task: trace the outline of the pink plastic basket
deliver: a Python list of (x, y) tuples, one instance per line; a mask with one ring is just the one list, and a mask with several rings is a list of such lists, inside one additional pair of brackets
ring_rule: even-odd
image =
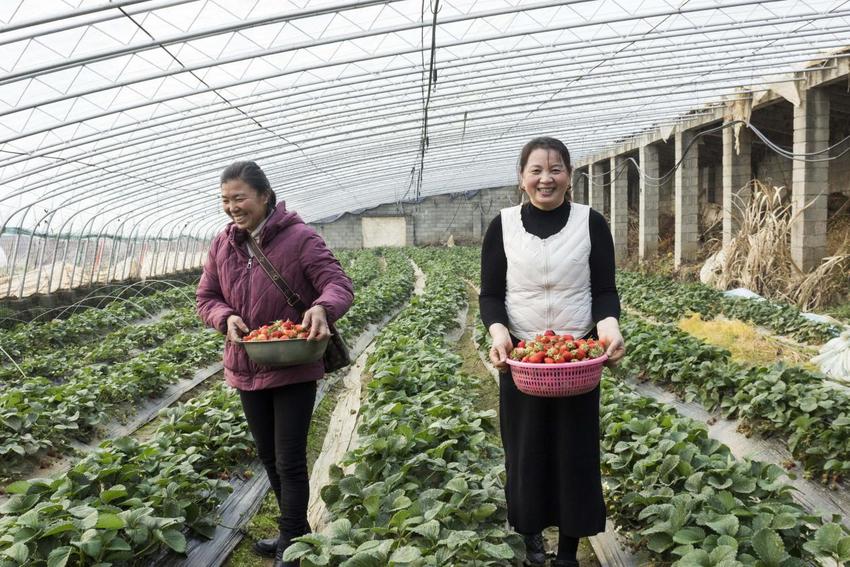
[(604, 354), (597, 358), (575, 362), (552, 364), (542, 364), (524, 363), (510, 359), (506, 361), (511, 368), (512, 376), (515, 384), (520, 391), (530, 395), (542, 397), (567, 397), (583, 394), (591, 391), (599, 384), (603, 368), (603, 363), (607, 360), (608, 356)]

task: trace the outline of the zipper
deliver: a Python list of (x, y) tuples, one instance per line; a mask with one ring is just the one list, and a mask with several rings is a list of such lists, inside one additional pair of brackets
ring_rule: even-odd
[[(247, 274), (245, 288), (245, 293), (243, 299), (243, 304), (245, 312), (246, 313), (242, 313), (243, 317), (247, 315), (247, 313), (250, 308), (251, 275), (251, 270), (253, 263), (253, 256), (249, 256), (247, 264)], [(247, 320), (244, 322), (250, 326), (250, 324)]]
[(543, 247), (544, 269), (544, 276), (543, 280), (544, 290), (544, 299), (546, 323), (545, 329), (551, 329), (551, 315), (549, 291), (549, 261), (546, 240), (544, 239), (542, 243)]

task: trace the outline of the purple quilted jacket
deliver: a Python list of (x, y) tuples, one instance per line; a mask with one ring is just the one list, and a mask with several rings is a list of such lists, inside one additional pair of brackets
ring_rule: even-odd
[[(248, 234), (231, 223), (213, 240), (196, 295), (198, 314), (207, 325), (225, 334), (227, 317), (238, 314), (251, 329), (278, 319), (289, 319), (300, 322), (303, 314), (288, 305), (284, 297), (256, 260), (249, 258), (246, 242)], [(321, 237), (295, 213), (287, 211), (283, 203), (279, 203), (258, 237), (261, 248), (289, 285), (307, 306), (323, 305), (330, 322), (337, 320), (349, 309), (353, 300), (353, 284)], [(302, 365), (276, 369), (260, 366), (250, 360), (241, 345), (226, 340), (224, 355), (225, 378), (229, 385), (242, 390), (257, 390), (320, 379), (324, 372), (323, 361)]]

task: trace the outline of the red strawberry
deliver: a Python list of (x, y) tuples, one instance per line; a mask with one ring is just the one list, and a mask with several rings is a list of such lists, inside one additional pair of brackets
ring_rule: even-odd
[(524, 340), (520, 340), (517, 345), (517, 348), (523, 348), (526, 346), (526, 342)]
[(573, 353), (573, 358), (577, 360), (582, 360), (584, 359), (586, 355), (585, 351), (580, 348), (576, 349)]
[(545, 353), (543, 352), (536, 352), (536, 353), (530, 356), (528, 362), (537, 364), (543, 362), (545, 358)]
[(552, 330), (547, 330), (544, 332), (544, 336), (549, 336), (547, 337), (555, 336), (555, 332)]
[(547, 357), (544, 359), (544, 363), (549, 364), (554, 364), (555, 362), (553, 358)]

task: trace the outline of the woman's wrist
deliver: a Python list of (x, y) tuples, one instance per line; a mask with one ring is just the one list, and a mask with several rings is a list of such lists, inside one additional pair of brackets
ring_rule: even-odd
[(490, 335), (494, 340), (499, 339), (510, 338), (510, 333), (508, 329), (504, 324), (500, 323), (494, 323), (489, 326), (488, 331)]

